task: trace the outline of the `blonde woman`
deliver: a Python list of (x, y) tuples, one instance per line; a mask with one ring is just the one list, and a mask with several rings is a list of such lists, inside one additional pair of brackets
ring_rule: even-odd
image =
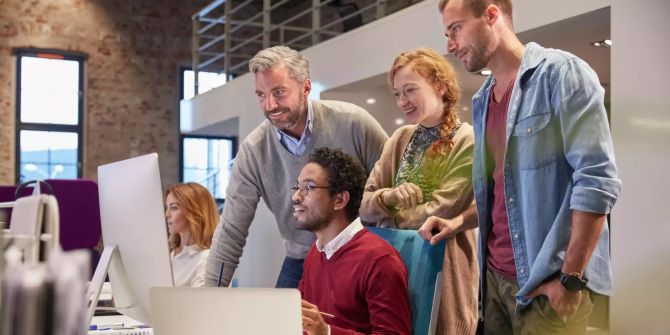
[[(389, 74), (392, 91), (398, 106), (410, 125), (399, 128), (389, 139), (366, 184), (360, 214), (362, 221), (375, 223), (379, 226), (406, 229), (417, 229), (428, 220), (454, 219), (473, 204), (471, 173), (474, 138), (472, 126), (459, 121), (456, 108), (461, 95), (452, 66), (439, 54), (429, 49), (422, 48), (417, 50), (400, 54), (395, 60)], [(447, 242), (444, 263), (444, 282), (438, 324), (438, 334), (475, 334), (478, 315), (477, 304), (479, 276), (477, 264), (476, 233), (468, 227), (456, 226)]]
[(185, 184), (175, 184), (166, 191), (166, 217), (168, 226), (173, 274), (175, 286), (187, 286), (194, 287), (205, 286), (205, 268), (214, 230), (218, 222), (218, 214), (215, 201), (207, 189), (197, 183), (190, 182)]

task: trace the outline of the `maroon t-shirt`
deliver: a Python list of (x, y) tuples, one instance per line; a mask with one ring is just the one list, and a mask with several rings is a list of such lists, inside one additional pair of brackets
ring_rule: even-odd
[(493, 88), (490, 95), (486, 125), (486, 132), (487, 156), (489, 164), (489, 171), (492, 175), (493, 189), (493, 194), (491, 215), (492, 219), (492, 227), (487, 240), (487, 264), (493, 270), (507, 277), (516, 277), (516, 269), (510, 235), (507, 212), (504, 194), (504, 178), (503, 171), (505, 150), (506, 146), (505, 137), (507, 111), (514, 80), (513, 80), (498, 103), (494, 100)]

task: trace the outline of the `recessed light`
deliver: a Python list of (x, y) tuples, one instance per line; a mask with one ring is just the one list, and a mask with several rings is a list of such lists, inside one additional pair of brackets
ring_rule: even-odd
[(492, 72), (492, 71), (488, 69), (484, 69), (480, 71), (479, 74), (483, 76), (487, 76), (491, 74)]
[(466, 106), (464, 106), (461, 108), (462, 112), (467, 112), (468, 111), (468, 107)]
[(612, 41), (609, 39), (604, 39), (606, 40), (596, 41), (592, 42), (591, 45), (595, 47), (610, 48), (612, 45)]
[(366, 101), (367, 104), (374, 104), (376, 103), (376, 99), (372, 98), (368, 98)]
[(404, 124), (405, 122), (405, 120), (401, 118), (397, 118), (395, 121), (395, 124), (399, 126)]

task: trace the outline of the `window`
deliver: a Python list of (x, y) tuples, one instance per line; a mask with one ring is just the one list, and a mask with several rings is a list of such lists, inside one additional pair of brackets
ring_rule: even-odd
[[(201, 71), (199, 74), (199, 81), (198, 94), (203, 93), (225, 84), (227, 79), (225, 74), (221, 73), (221, 74), (214, 72), (205, 72)], [(193, 98), (194, 94), (194, 72), (191, 70), (186, 68), (182, 68), (181, 77), (181, 85), (182, 87), (180, 100)]]
[[(181, 146), (180, 174), (182, 182), (198, 182), (207, 188), (219, 203), (223, 201), (237, 147), (237, 141), (235, 137), (182, 135)], [(226, 75), (213, 72), (199, 72), (199, 93), (203, 93), (226, 83)], [(182, 68), (180, 75), (180, 100), (193, 98), (194, 94), (194, 72), (187, 68)], [(184, 129), (184, 112), (182, 108), (180, 118), (180, 129)]]
[(84, 55), (47, 50), (27, 49), (15, 49), (14, 53), (17, 61), (16, 124), (16, 180), (19, 182), (36, 179), (72, 179), (81, 177), (83, 99), (83, 67)]
[(182, 182), (196, 182), (201, 184), (207, 188), (218, 201), (225, 199), (225, 192), (229, 179), (236, 148), (236, 139), (228, 137), (217, 137), (186, 135), (182, 136), (181, 178)]

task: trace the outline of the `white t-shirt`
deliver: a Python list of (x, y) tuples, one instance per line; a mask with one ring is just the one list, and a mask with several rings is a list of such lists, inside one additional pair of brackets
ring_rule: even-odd
[(205, 285), (205, 268), (210, 249), (201, 249), (196, 245), (191, 245), (189, 246), (184, 246), (182, 250), (178, 255), (174, 255), (175, 250), (171, 251), (171, 256), (173, 275), (175, 287), (200, 287)]

